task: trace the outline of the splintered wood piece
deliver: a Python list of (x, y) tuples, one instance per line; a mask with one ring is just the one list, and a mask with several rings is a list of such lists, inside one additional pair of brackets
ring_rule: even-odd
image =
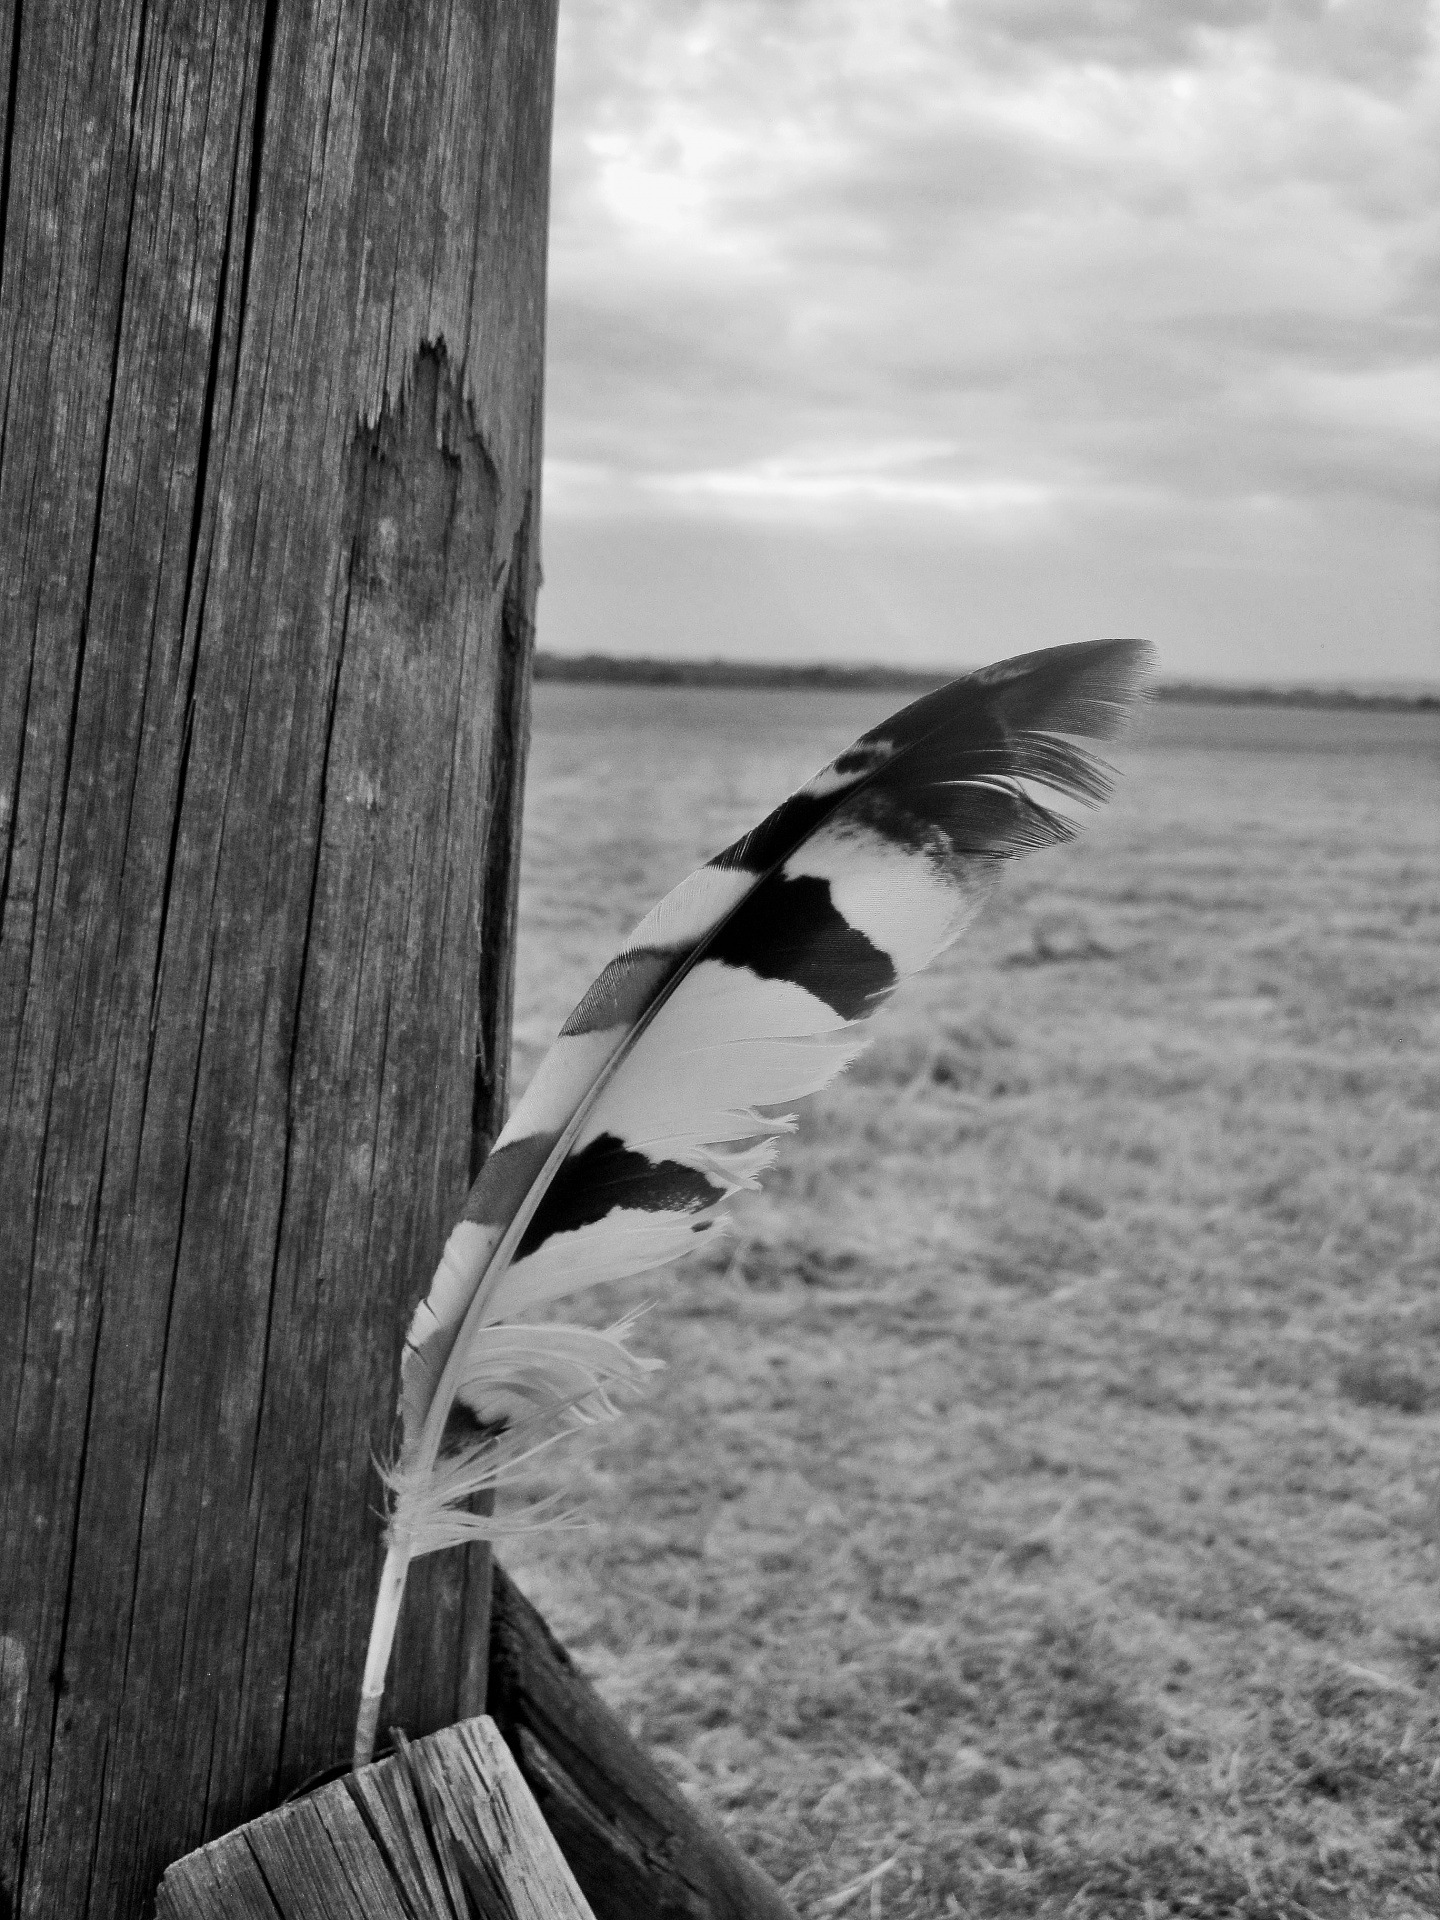
[(156, 1920), (471, 1920), (595, 1920), (505, 1743), (491, 1721), (482, 1715), (413, 1744), (403, 1743), (398, 1754), (269, 1813), (179, 1861), (167, 1871), (157, 1895)]
[[(369, 1920), (410, 1920), (367, 1828), (343, 1793), (329, 1801), (323, 1792), (250, 1824), (243, 1832), (280, 1915), (304, 1914), (316, 1920), (353, 1920), (362, 1913)], [(352, 1821), (334, 1818), (348, 1806)]]
[(392, 1875), (417, 1914), (465, 1914), (463, 1887), (448, 1846), (437, 1852), (432, 1842), (433, 1825), (428, 1823), (417, 1796), (412, 1769), (383, 1762), (347, 1776), (345, 1782), (352, 1799), (373, 1831), (386, 1833)]
[[(483, 1716), (452, 1728), (428, 1743), (427, 1781), (442, 1823), (456, 1839), (455, 1857), (467, 1889), (483, 1912), (489, 1912), (482, 1873), (493, 1879), (495, 1894), (508, 1894), (518, 1920), (529, 1914), (560, 1917), (592, 1915), (514, 1759), (493, 1722)], [(562, 1871), (569, 1904), (560, 1904), (553, 1883), (535, 1878), (535, 1862), (554, 1861)], [(477, 1775), (491, 1782), (489, 1793), (477, 1796), (471, 1783)], [(518, 1895), (529, 1888), (532, 1905), (524, 1905)]]

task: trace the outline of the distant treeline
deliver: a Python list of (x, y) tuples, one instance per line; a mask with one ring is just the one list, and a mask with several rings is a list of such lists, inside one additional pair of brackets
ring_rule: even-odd
[[(906, 691), (918, 694), (940, 686), (955, 675), (939, 671), (869, 666), (774, 664), (719, 660), (686, 661), (645, 657), (618, 657), (596, 654), (569, 656), (538, 652), (535, 661), (535, 678), (542, 681), (740, 688)], [(1155, 688), (1157, 700), (1178, 703), (1404, 711), (1440, 710), (1440, 693), (1377, 692), (1331, 687), (1238, 686), (1190, 682), (1167, 682)]]

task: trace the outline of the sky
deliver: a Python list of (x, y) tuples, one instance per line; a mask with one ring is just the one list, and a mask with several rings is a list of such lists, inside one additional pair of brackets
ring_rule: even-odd
[(552, 213), (540, 646), (556, 651), (961, 667), (1040, 645), (1137, 632), (1156, 642), (1166, 677), (1287, 682), (1440, 681), (1440, 0), (562, 0)]

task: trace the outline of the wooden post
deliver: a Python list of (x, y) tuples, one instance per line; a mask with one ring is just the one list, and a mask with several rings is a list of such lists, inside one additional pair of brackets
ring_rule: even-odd
[[(553, 0), (23, 0), (0, 13), (0, 1098), (5, 1202), (0, 1223), (0, 1912), (20, 1920), (139, 1915), (169, 1861), (257, 1814), (348, 1749), (380, 1546), (374, 1455), (389, 1443), (402, 1326), (500, 1112), (507, 1034), (509, 936), (534, 602)], [(483, 1705), (488, 1562), (446, 1554), (418, 1568), (386, 1713), (419, 1734)]]

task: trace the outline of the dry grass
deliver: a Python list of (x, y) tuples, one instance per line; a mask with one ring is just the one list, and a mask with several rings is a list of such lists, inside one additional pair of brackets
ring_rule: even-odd
[[(656, 1391), (580, 1468), (592, 1528), (530, 1541), (506, 1558), (612, 1701), (810, 1915), (1393, 1916), (1440, 1913), (1440, 1126), (1440, 961), (1433, 725), (1160, 711), (1117, 802), (1081, 846), (1029, 861), (965, 943), (884, 1017), (874, 1052), (818, 1102), (722, 1260), (625, 1294), (659, 1298), (643, 1343), (671, 1362)], [(589, 689), (551, 689), (539, 712), (522, 963), (521, 1073), (633, 913), (868, 716), (797, 696), (757, 747), (764, 711), (734, 696), (622, 690), (607, 709)]]

